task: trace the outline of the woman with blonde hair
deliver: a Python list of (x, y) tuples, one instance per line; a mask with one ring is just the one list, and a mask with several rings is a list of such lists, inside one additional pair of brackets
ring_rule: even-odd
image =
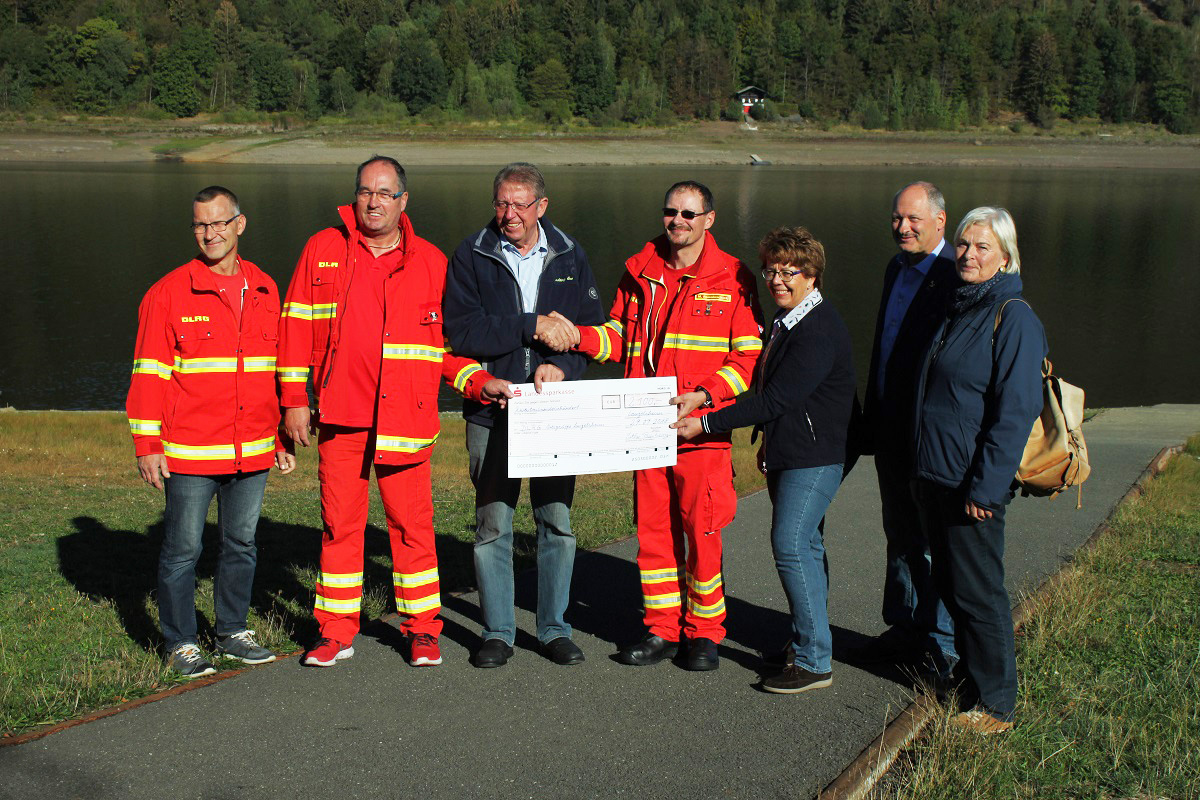
[(957, 725), (982, 733), (999, 733), (1011, 729), (1018, 688), (1010, 600), (1004, 586), (1004, 510), (1014, 495), (1016, 471), (1035, 418), (1042, 408), (1041, 363), (1048, 353), (1043, 327), (1033, 309), (1021, 298), (1022, 284), (1015, 226), (1007, 209), (981, 206), (968, 213), (960, 222), (953, 240), (961, 284), (952, 292), (946, 314), (927, 352), (917, 389), (914, 494), (930, 549), (933, 580), (955, 623), (955, 647), (960, 658), (954, 675), (961, 680), (962, 711), (954, 718)]

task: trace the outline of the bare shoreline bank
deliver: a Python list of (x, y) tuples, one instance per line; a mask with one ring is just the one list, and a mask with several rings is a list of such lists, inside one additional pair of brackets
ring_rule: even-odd
[(1127, 141), (1116, 137), (1053, 137), (973, 138), (911, 134), (865, 134), (861, 137), (811, 132), (789, 133), (749, 131), (732, 127), (728, 130), (696, 130), (692, 136), (670, 131), (624, 136), (605, 136), (471, 133), (456, 135), (403, 131), (394, 136), (371, 133), (350, 136), (330, 133), (259, 134), (208, 132), (189, 140), (161, 133), (88, 131), (76, 134), (0, 131), (0, 163), (150, 163), (161, 161), (220, 164), (334, 165), (353, 164), (376, 152), (392, 153), (411, 166), (490, 166), (520, 159), (550, 166), (746, 165), (752, 153), (775, 165), (820, 167), (903, 166), (1119, 169), (1200, 169), (1200, 143), (1194, 137), (1164, 142)]

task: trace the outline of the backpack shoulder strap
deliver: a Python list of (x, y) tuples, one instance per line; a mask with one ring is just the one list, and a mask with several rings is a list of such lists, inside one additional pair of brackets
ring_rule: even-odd
[(995, 342), (995, 334), (999, 327), (1004, 309), (1010, 302), (1019, 302), (1024, 304), (1031, 308), (1030, 304), (1022, 298), (1011, 298), (1005, 300), (997, 310), (994, 321), (992, 337), (992, 345), (994, 350)]

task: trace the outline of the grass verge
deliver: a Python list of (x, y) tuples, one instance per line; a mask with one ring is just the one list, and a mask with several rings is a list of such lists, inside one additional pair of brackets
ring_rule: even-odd
[(912, 748), (905, 752), (871, 794), (876, 800), (918, 798), (1200, 798), (1200, 437), (1194, 437), (1140, 498), (1121, 507), (1096, 547), (1080, 555), (1052, 593), (1041, 598), (1032, 618), (1017, 635), (1017, 656), (1020, 685), (1016, 728), (1011, 734), (987, 738), (958, 731), (949, 725), (949, 713), (935, 722)]
[[(124, 415), (113, 412), (5, 412), (0, 412), (0, 505), (7, 513), (0, 517), (0, 735), (6, 736), (144, 696), (180, 682), (162, 667), (157, 612), (153, 598), (162, 519), (162, 496), (138, 480)], [(258, 531), (259, 560), (249, 622), (263, 643), (279, 652), (290, 652), (309, 642), (316, 632), (311, 613), (321, 530), (314, 449), (300, 452), (300, 467), (290, 476), (271, 475)], [(473, 585), (474, 495), (467, 472), (462, 419), (446, 414), (432, 466), (439, 566), (443, 589), (448, 592)], [(580, 548), (595, 548), (634, 534), (630, 473), (580, 476), (571, 517)], [(365, 615), (373, 619), (391, 610), (391, 568), (383, 509), (373, 487), (367, 534)], [(214, 503), (205, 534), (205, 552), (198, 566), (197, 604), (203, 645), (211, 645), (216, 540)], [(765, 485), (753, 464), (754, 451), (744, 430), (735, 435), (735, 484), (741, 496)], [(514, 521), (516, 568), (532, 566), (536, 550), (532, 514), (523, 502)]]

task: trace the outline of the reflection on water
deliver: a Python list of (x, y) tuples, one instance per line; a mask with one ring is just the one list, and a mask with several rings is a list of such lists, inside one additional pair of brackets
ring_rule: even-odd
[[(1195, 355), (1200, 276), (1195, 267), (1200, 238), (1194, 215), (1200, 204), (1200, 180), (1191, 172), (973, 169), (742, 167), (579, 167), (548, 169), (549, 218), (583, 242), (606, 300), (611, 297), (625, 259), (659, 231), (662, 190), (679, 178), (700, 179), (714, 190), (718, 213), (714, 233), (722, 247), (756, 266), (755, 245), (763, 233), (777, 224), (804, 224), (825, 244), (829, 261), (825, 294), (839, 307), (851, 328), (862, 383), (878, 301), (883, 268), (893, 251), (889, 230), (890, 198), (899, 185), (919, 177), (935, 181), (946, 194), (951, 230), (959, 215), (979, 204), (1008, 206), (1017, 220), (1026, 294), (1045, 322), (1056, 370), (1087, 389), (1089, 406), (1109, 406), (1198, 401), (1200, 361)], [(138, 302), (151, 282), (191, 257), (190, 197), (210, 182), (225, 184), (239, 194), (249, 221), (241, 252), (276, 278), (282, 293), (306, 237), (336, 220), (334, 207), (350, 198), (354, 167), (149, 165), (4, 165), (0, 214), (6, 308), (0, 319), (0, 404), (24, 408), (112, 409), (121, 408), (128, 382)], [(448, 253), (489, 219), (492, 170), (418, 167), (409, 173), (410, 213), (417, 231)], [(591, 370), (592, 377), (614, 377), (611, 367)]]

